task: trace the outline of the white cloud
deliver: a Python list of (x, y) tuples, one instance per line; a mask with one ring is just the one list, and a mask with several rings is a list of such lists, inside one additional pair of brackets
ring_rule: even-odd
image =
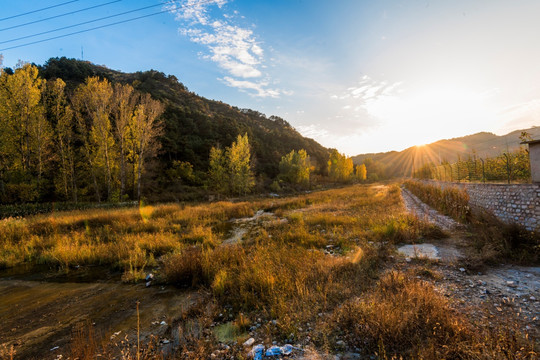
[[(175, 18), (183, 24), (180, 33), (188, 38), (193, 42), (204, 46), (206, 50), (201, 57), (210, 60), (228, 74), (221, 81), (229, 86), (234, 87), (258, 97), (279, 97), (282, 91), (268, 88), (269, 83), (261, 69), (265, 69), (264, 60), (264, 51), (257, 40), (253, 30), (234, 24), (235, 17), (240, 16), (236, 10), (231, 14), (224, 13), (223, 7), (228, 0), (187, 0), (182, 7), (172, 2), (165, 7), (175, 14)], [(217, 19), (213, 17), (210, 11), (215, 5), (222, 10), (222, 19)]]
[(265, 97), (278, 98), (280, 94), (280, 91), (276, 89), (271, 89), (267, 88), (269, 82), (261, 81), (256, 82), (247, 80), (240, 80), (225, 76), (223, 79), (218, 79), (227, 85), (231, 87), (237, 88), (242, 91), (247, 92), (252, 96), (261, 97)]
[(300, 126), (296, 127), (296, 130), (302, 134), (304, 136), (310, 138), (319, 139), (327, 137), (330, 133), (328, 131), (316, 125), (312, 124), (313, 125), (304, 126)]

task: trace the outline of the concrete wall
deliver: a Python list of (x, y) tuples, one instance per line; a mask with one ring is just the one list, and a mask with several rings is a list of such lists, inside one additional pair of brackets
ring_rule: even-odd
[(448, 182), (428, 181), (429, 183), (439, 185), (443, 187), (450, 186), (456, 186), (465, 189), (470, 198), (470, 204), (476, 206), (480, 207), (489, 211), (502, 221), (508, 223), (517, 223), (524, 226), (527, 230), (540, 230), (540, 184), (492, 184), (470, 183), (454, 183)]

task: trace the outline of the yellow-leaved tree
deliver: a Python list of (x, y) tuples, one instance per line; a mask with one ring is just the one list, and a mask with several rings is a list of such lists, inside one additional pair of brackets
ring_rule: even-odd
[(111, 84), (106, 80), (101, 80), (97, 77), (89, 77), (84, 84), (79, 85), (75, 91), (72, 101), (75, 111), (84, 151), (89, 165), (97, 201), (101, 201), (101, 196), (98, 183), (98, 178), (101, 174), (105, 178), (107, 193), (107, 199), (110, 199), (112, 188), (112, 182), (114, 167), (114, 147), (115, 143), (112, 131), (110, 119), (110, 111), (113, 92)]
[(246, 194), (250, 192), (255, 184), (254, 176), (251, 167), (251, 159), (249, 142), (247, 132), (244, 136), (238, 135), (237, 140), (226, 151), (228, 162), (230, 181), (230, 189), (233, 194)]
[(280, 173), (280, 179), (291, 184), (301, 185), (305, 187), (309, 186), (311, 165), (309, 156), (305, 150), (301, 148), (298, 152), (294, 150), (282, 157), (279, 165)]
[(226, 148), (225, 151), (218, 147), (212, 147), (209, 158), (209, 184), (212, 189), (221, 194), (227, 194), (244, 195), (250, 192), (255, 184), (251, 163), (251, 157), (248, 137), (246, 132), (244, 136), (238, 135), (237, 139), (231, 146)]
[(356, 165), (355, 170), (356, 179), (359, 181), (365, 181), (367, 178), (367, 170), (365, 164), (361, 163), (363, 164)]
[(60, 168), (57, 176), (60, 178), (61, 190), (67, 200), (70, 198), (77, 203), (77, 186), (75, 170), (75, 137), (73, 123), (73, 112), (65, 94), (65, 82), (61, 79), (57, 79), (46, 83), (46, 101), (49, 112), (49, 116), (56, 122), (54, 136), (57, 153), (60, 157), (59, 164)]
[(344, 154), (340, 154), (337, 150), (333, 149), (332, 150), (329, 156), (328, 165), (328, 172), (329, 176), (333, 181), (340, 182), (346, 182), (350, 180), (353, 172), (353, 165), (352, 158), (348, 157)]
[(124, 84), (116, 83), (114, 86), (112, 107), (112, 111), (114, 119), (114, 134), (116, 139), (117, 149), (117, 154), (119, 158), (120, 168), (120, 197), (123, 198), (125, 193), (127, 178), (127, 159), (129, 150), (127, 137), (129, 136), (131, 120), (136, 108), (138, 97), (132, 86), (128, 84)]
[[(42, 102), (42, 94), (45, 82), (38, 75), (38, 70), (36, 66), (20, 62), (12, 76), (3, 70), (0, 76), (0, 139), (2, 155), (2, 167), (7, 170), (18, 173), (23, 182), (27, 182), (28, 178), (37, 177), (37, 188), (39, 186), (45, 165), (50, 159), (52, 139), (52, 129), (45, 116), (45, 111)], [(22, 201), (34, 201), (37, 197), (38, 189), (28, 192), (33, 195)]]
[(129, 134), (127, 138), (131, 152), (131, 157), (133, 161), (136, 186), (136, 197), (140, 202), (141, 196), (142, 173), (143, 174), (146, 161), (150, 156), (155, 155), (160, 145), (156, 138), (163, 133), (163, 124), (159, 120), (164, 110), (164, 105), (160, 102), (151, 98), (150, 94), (143, 94), (137, 102), (137, 106), (128, 126), (128, 130)]

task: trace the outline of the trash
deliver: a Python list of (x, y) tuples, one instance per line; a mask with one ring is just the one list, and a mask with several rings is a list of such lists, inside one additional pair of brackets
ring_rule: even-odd
[(56, 346), (52, 348), (49, 350), (52, 351), (59, 349), (59, 346)]
[(152, 282), (151, 281), (147, 281), (146, 283), (146, 287), (150, 287)]
[(161, 320), (160, 325), (165, 326), (168, 324), (164, 321), (162, 321)]
[(164, 344), (169, 344), (170, 342), (171, 341), (167, 339), (163, 339), (161, 342)]
[(268, 357), (284, 355), (289, 355), (292, 353), (293, 349), (298, 349), (289, 344), (287, 344), (281, 347), (275, 345), (271, 347), (265, 352), (265, 356)]
[(285, 345), (281, 347), (282, 354), (285, 355), (289, 355), (291, 354), (293, 349), (299, 350), (302, 351), (301, 349), (293, 347), (293, 346), (289, 344), (285, 344)]
[(243, 345), (246, 347), (248, 347), (254, 344), (255, 340), (254, 338), (249, 338), (249, 339), (245, 341)]
[(248, 358), (252, 358), (255, 360), (260, 360), (263, 358), (265, 346), (264, 348), (264, 345), (258, 345), (254, 346), (250, 352), (248, 354)]
[(150, 273), (146, 276), (145, 280), (148, 281), (152, 280), (154, 279), (154, 275), (151, 273)]
[(465, 272), (466, 270), (466, 269), (462, 267), (460, 268), (459, 269), (460, 272)]

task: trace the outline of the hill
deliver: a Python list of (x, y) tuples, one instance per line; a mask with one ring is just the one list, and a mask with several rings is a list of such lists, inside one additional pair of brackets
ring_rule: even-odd
[(380, 153), (375, 153), (361, 154), (353, 157), (353, 163), (360, 164), (367, 160), (382, 164), (386, 169), (387, 176), (399, 176), (410, 175), (413, 168), (417, 169), (426, 163), (455, 162), (460, 158), (466, 158), (470, 156), (474, 156), (482, 158), (495, 157), (507, 151), (512, 151), (517, 149), (521, 140), (518, 138), (523, 130), (531, 134), (534, 139), (540, 137), (540, 127), (533, 127), (533, 128), (514, 131), (505, 135), (500, 136), (487, 132), (482, 132), (466, 136), (456, 138), (440, 140), (436, 142), (422, 146), (414, 146), (399, 152), (395, 151)]
[(164, 116), (166, 124), (165, 133), (161, 139), (162, 150), (159, 157), (163, 166), (167, 166), (174, 160), (186, 161), (192, 164), (195, 171), (206, 171), (208, 166), (208, 158), (211, 147), (219, 143), (222, 147), (229, 146), (239, 134), (248, 134), (256, 163), (255, 170), (257, 174), (273, 179), (278, 173), (278, 165), (281, 157), (292, 150), (305, 149), (315, 163), (317, 168), (324, 169), (329, 151), (315, 141), (304, 137), (282, 118), (275, 116), (268, 117), (254, 110), (238, 108), (219, 101), (210, 100), (189, 91), (175, 76), (152, 70), (143, 72), (127, 73), (116, 71), (89, 62), (63, 58), (50, 58), (40, 69), (40, 75), (47, 80), (57, 78), (63, 79), (67, 85), (67, 89), (74, 89), (78, 84), (83, 83), (88, 76), (98, 76), (107, 79), (111, 82), (129, 83), (138, 91), (150, 93), (152, 97), (166, 104)]
[[(216, 190), (216, 179), (233, 183), (222, 176), (240, 175), (240, 168), (232, 164), (233, 158), (237, 165), (245, 161), (246, 192), (256, 183), (259, 192), (264, 190), (278, 174), (280, 159), (292, 150), (306, 150), (316, 171), (325, 172), (329, 151), (315, 141), (304, 137), (282, 118), (275, 116), (269, 117), (252, 109), (240, 109), (220, 101), (210, 100), (191, 92), (174, 76), (153, 70), (133, 73), (125, 73), (88, 62), (64, 58), (51, 58), (44, 65), (26, 64), (16, 69), (0, 69), (0, 188), (0, 202), (7, 203), (74, 201), (117, 201), (139, 198), (143, 192), (146, 199), (160, 201), (199, 198), (205, 195), (207, 186)], [(208, 173), (211, 148), (232, 149), (238, 142), (241, 135), (248, 147), (238, 148), (216, 158), (219, 151), (214, 152), (214, 165), (228, 170), (210, 182)]]

